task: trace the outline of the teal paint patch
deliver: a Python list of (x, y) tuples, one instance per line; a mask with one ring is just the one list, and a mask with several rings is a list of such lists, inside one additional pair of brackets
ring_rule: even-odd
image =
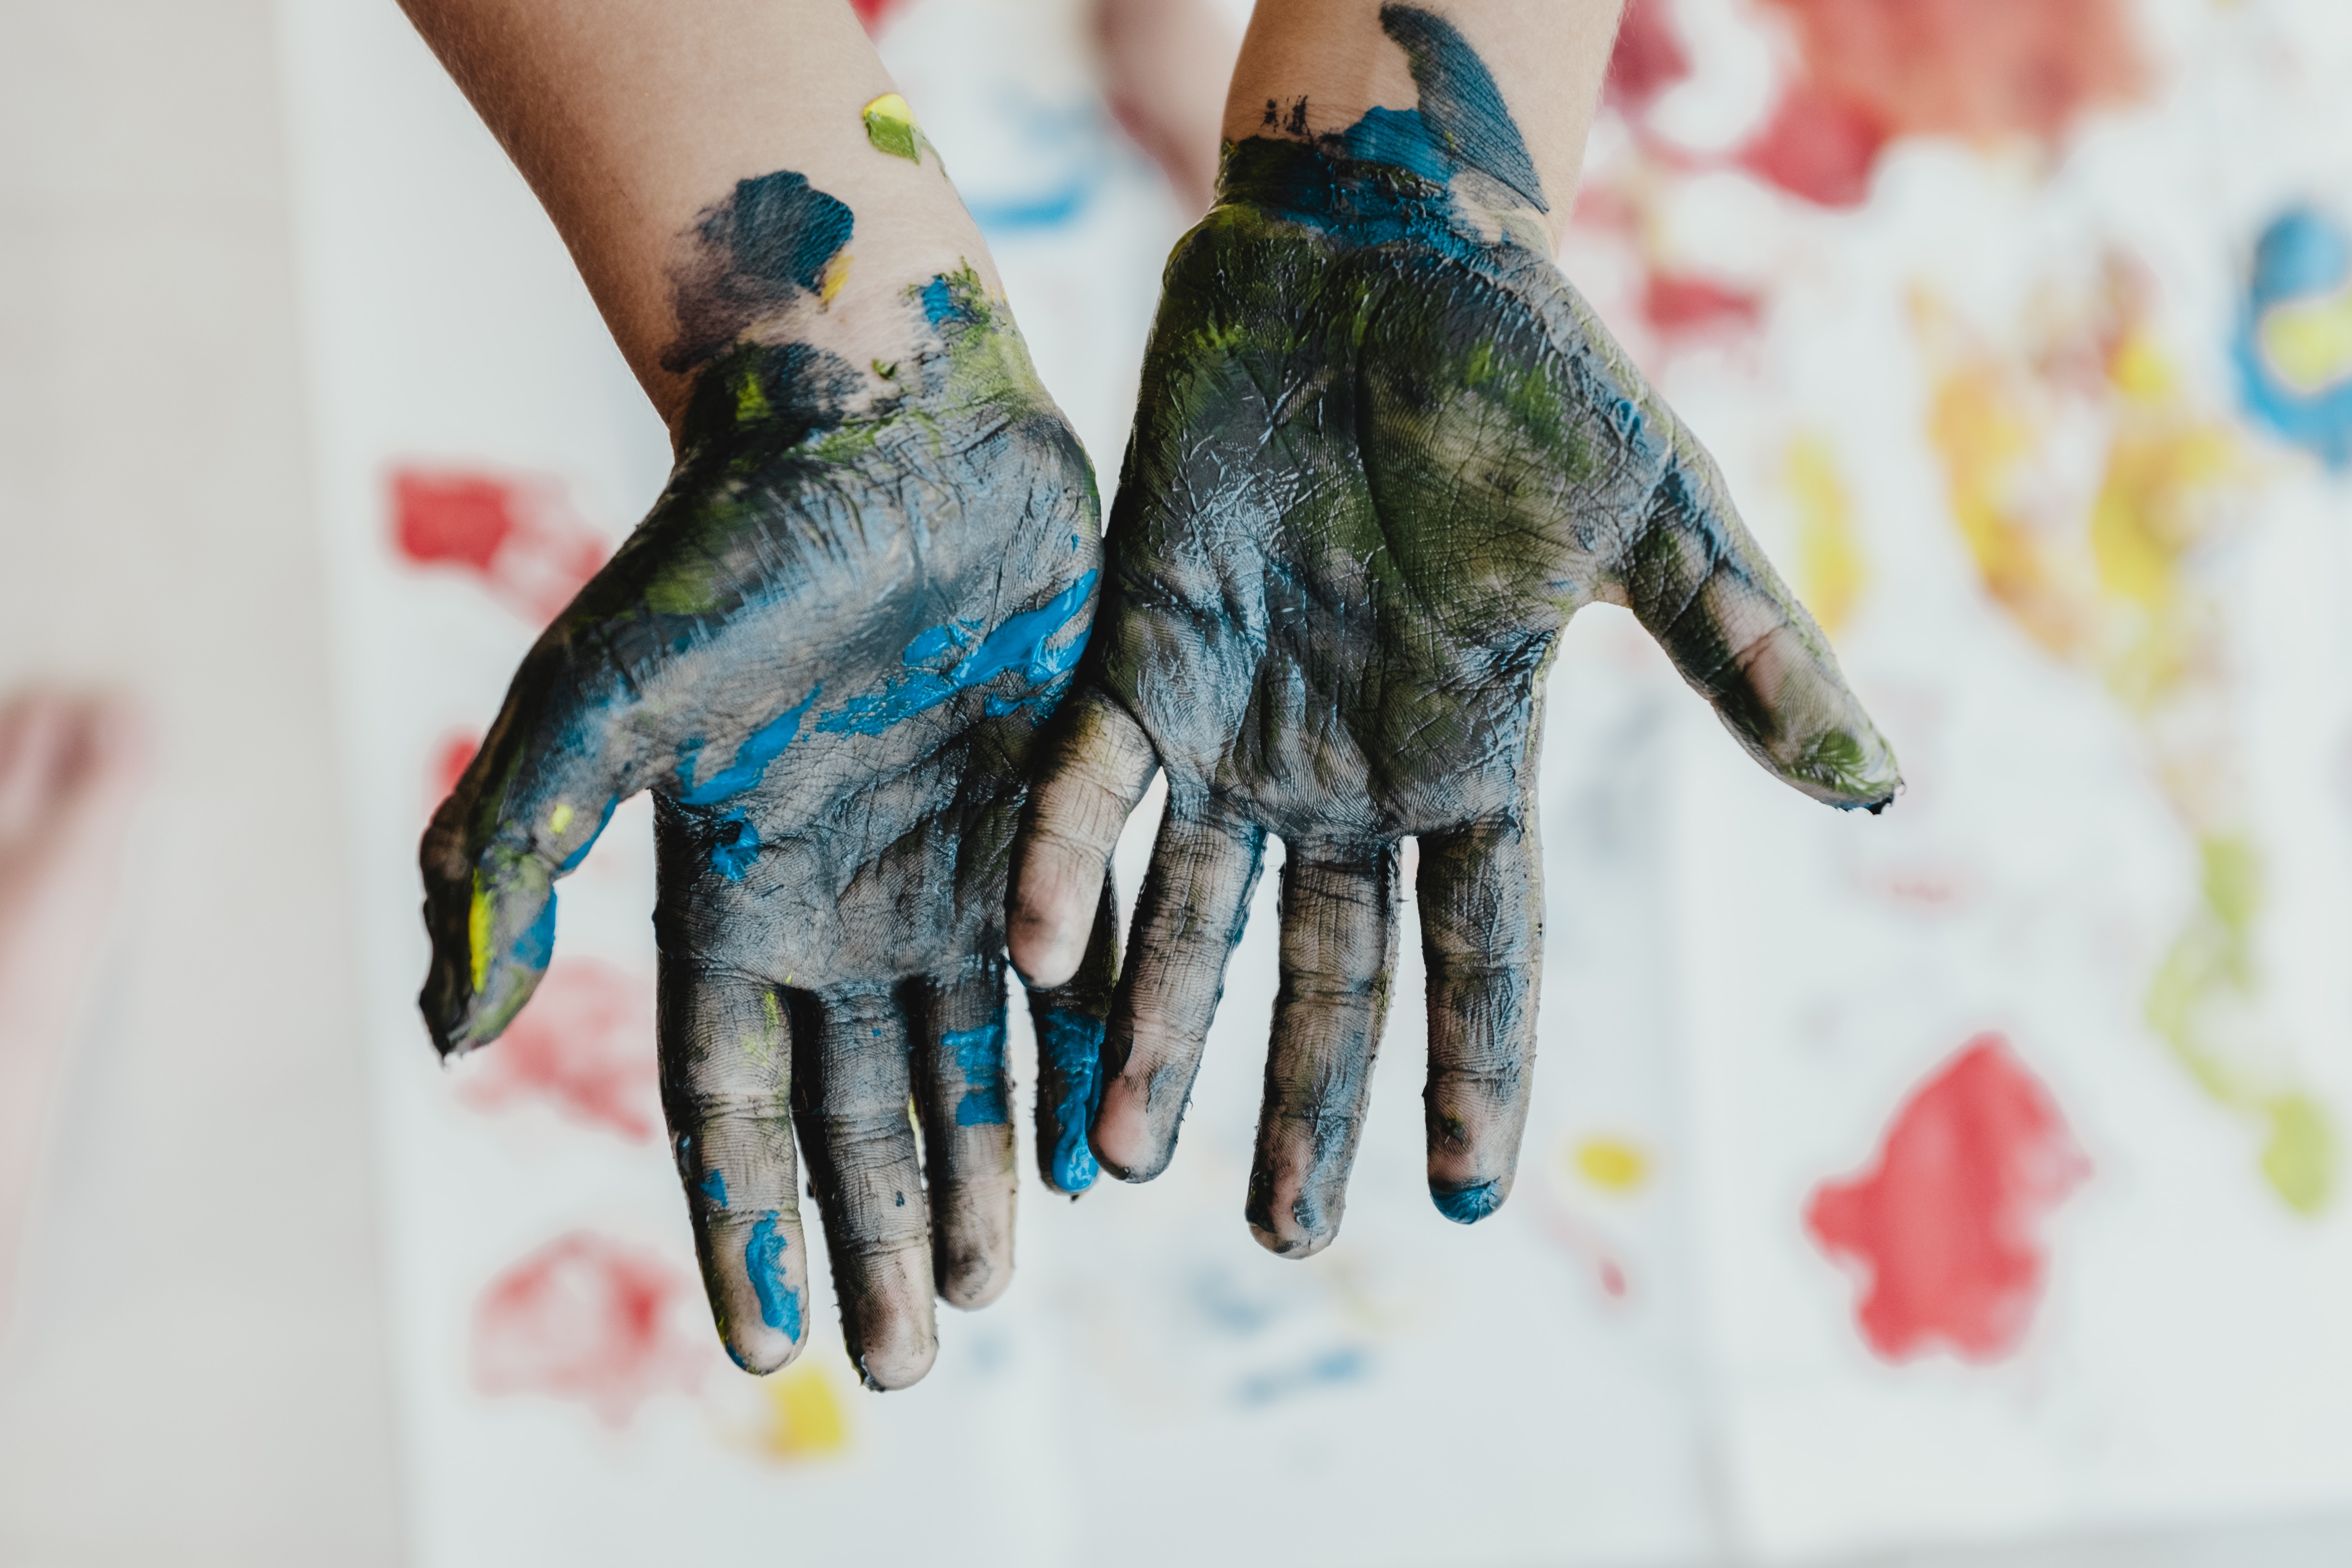
[(759, 1302), (763, 1323), (798, 1343), (803, 1327), (800, 1297), (786, 1278), (783, 1260), (790, 1243), (780, 1228), (780, 1213), (767, 1210), (755, 1222), (744, 1252), (745, 1268)]
[(958, 1126), (1003, 1124), (1009, 1117), (1004, 1073), (1005, 1058), (1005, 1033), (1003, 1025), (989, 1025), (973, 1030), (948, 1032), (941, 1036), (941, 1046), (953, 1053), (967, 1087), (958, 1104), (955, 1116)]

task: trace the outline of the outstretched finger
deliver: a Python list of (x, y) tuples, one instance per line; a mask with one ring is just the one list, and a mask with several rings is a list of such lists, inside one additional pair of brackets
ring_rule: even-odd
[(889, 1390), (911, 1385), (929, 1369), (937, 1346), (926, 1203), (908, 1107), (911, 1088), (907, 1022), (895, 991), (879, 987), (821, 998), (792, 992), (795, 1122), (822, 1215), (847, 1348), (868, 1386)]
[(1112, 699), (1088, 688), (1074, 694), (1059, 710), (1025, 805), (1013, 858), (1008, 900), (1008, 947), (1013, 963), (1029, 984), (1051, 987), (1062, 984), (1076, 973), (1086, 955), (1105, 873), (1125, 822), (1143, 795), (1157, 765), (1150, 738), (1131, 716)]
[(1760, 551), (1738, 517), (1713, 460), (1676, 420), (1672, 452), (1621, 569), (1623, 591), (1636, 616), (1670, 655), (1686, 680), (1710, 700), (1724, 723), (1759, 762), (1801, 791), (1834, 806), (1878, 811), (1892, 800), (1901, 783), (1893, 752), (1848, 687), (1824, 636)]
[(804, 1342), (809, 1261), (799, 1211), (790, 1095), (792, 1061), (790, 1027), (778, 990), (762, 980), (707, 968), (665, 920), (658, 985), (663, 1101), (715, 1321), (729, 1353), (746, 1372), (769, 1373), (793, 1361)]
[(937, 1294), (958, 1308), (975, 1309), (994, 1300), (1011, 1280), (1016, 1156), (1010, 1107), (1013, 1088), (1006, 1056), (1004, 967), (1001, 958), (985, 956), (971, 959), (961, 973), (943, 981), (917, 983), (910, 1008), (916, 1021), (914, 1075), (931, 1223), (931, 1254)]
[(1429, 1064), (1424, 1097), (1430, 1193), (1439, 1210), (1459, 1223), (1473, 1224), (1498, 1208), (1509, 1192), (1528, 1110), (1542, 945), (1542, 898), (1538, 848), (1532, 827), (1513, 822), (1487, 822), (1422, 839), (1416, 881), (1427, 981)]
[(1112, 1009), (1102, 1058), (1106, 1077), (1091, 1139), (1100, 1164), (1121, 1180), (1140, 1182), (1157, 1176), (1170, 1160), (1209, 1028), (1222, 994), (1225, 966), (1242, 931), (1262, 863), (1264, 832), (1212, 801), (1188, 806), (1171, 801), (1136, 909), (1130, 949)]
[(428, 826), (419, 853), (426, 892), (424, 912), (433, 946), (432, 966), (419, 999), (428, 1027), (444, 1056), (460, 1053), (497, 1037), (528, 1000), (552, 954), (557, 880), (583, 860), (621, 799), (641, 788), (646, 744), (625, 721), (635, 689), (613, 669), (599, 642), (557, 624), (522, 663), (490, 734)]
[(1037, 1154), (1041, 1174), (1051, 1190), (1074, 1197), (1092, 1186), (1099, 1171), (1088, 1140), (1102, 1088), (1100, 1058), (1118, 969), (1118, 908), (1114, 882), (1107, 870), (1084, 958), (1076, 973), (1060, 986), (1030, 989), (1027, 1001), (1038, 1046)]
[(1292, 845), (1282, 871), (1281, 973), (1246, 1217), (1259, 1243), (1279, 1255), (1304, 1258), (1336, 1237), (1368, 1100), (1373, 1065), (1386, 1015), (1395, 953), (1399, 872), (1398, 847), (1388, 843), (1362, 847), (1354, 853), (1312, 852)]

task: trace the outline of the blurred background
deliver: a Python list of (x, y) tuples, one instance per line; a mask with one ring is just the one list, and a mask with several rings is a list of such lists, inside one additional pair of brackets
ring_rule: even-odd
[[(1709, 446), (1903, 755), (1909, 792), (1881, 819), (1829, 815), (1757, 774), (1620, 611), (1580, 616), (1551, 675), (1542, 791), (1549, 909), (1538, 1093), (1513, 1203), (1473, 1231), (1444, 1223), (1422, 1191), (1418, 942), (1412, 931), (1343, 1237), (1305, 1265), (1261, 1253), (1240, 1219), (1274, 973), (1271, 941), (1244, 943), (1175, 1165), (1155, 1184), (1024, 1200), (1017, 1282), (987, 1313), (943, 1316), (938, 1370), (908, 1394), (862, 1393), (829, 1322), (787, 1373), (743, 1377), (710, 1334), (653, 1089), (648, 812), (634, 802), (565, 889), (556, 962), (537, 1001), (495, 1050), (444, 1071), (417, 1023), (416, 834), (478, 740), (523, 647), (659, 490), (667, 444), (530, 194), (388, 0), (0, 0), (0, 690), (57, 679), (139, 693), (157, 731), (153, 784), (113, 839), (123, 891), (75, 1030), (0, 1365), (0, 1563), (634, 1564), (707, 1554), (909, 1563), (2304, 1565), (2352, 1561), (2352, 1229), (2341, 1147), (2352, 1104), (2352, 15), (2331, 0), (1634, 0), (1562, 264)], [(1112, 483), (1163, 256), (1197, 210), (1242, 0), (859, 0), (859, 11), (987, 234), (1042, 374)], [(1131, 894), (1157, 801), (1121, 846)]]

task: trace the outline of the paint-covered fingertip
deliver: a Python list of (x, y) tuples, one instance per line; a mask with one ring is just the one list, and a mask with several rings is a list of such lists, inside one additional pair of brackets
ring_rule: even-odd
[(1317, 1233), (1284, 1236), (1254, 1220), (1249, 1226), (1253, 1238), (1265, 1249), (1275, 1256), (1288, 1260), (1305, 1260), (1325, 1250), (1337, 1237), (1336, 1228)]
[(1502, 1205), (1507, 1190), (1500, 1178), (1465, 1186), (1449, 1187), (1432, 1183), (1429, 1190), (1433, 1205), (1448, 1219), (1465, 1226), (1476, 1223), (1496, 1212)]
[(730, 1360), (739, 1369), (752, 1375), (766, 1376), (783, 1369), (797, 1360), (805, 1344), (777, 1333), (761, 1335), (753, 1342), (746, 1343), (730, 1336), (722, 1336), (722, 1345)]
[(869, 1351), (855, 1358), (863, 1386), (876, 1393), (887, 1393), (912, 1386), (927, 1374), (936, 1359), (936, 1340), (929, 1340), (884, 1350)]
[(1008, 912), (1007, 951), (1011, 963), (1024, 985), (1034, 990), (1055, 989), (1074, 979), (1085, 957), (1093, 912), (1090, 906), (1084, 921), (1073, 921), (1064, 918), (1059, 911), (1041, 912), (1024, 900), (1016, 902)]

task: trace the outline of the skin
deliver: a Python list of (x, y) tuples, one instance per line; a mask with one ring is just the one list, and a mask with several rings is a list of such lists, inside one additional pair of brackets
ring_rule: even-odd
[[(454, 1055), (492, 1041), (527, 1003), (553, 947), (556, 880), (578, 865), (618, 802), (648, 788), (656, 795), (659, 1043), (664, 1104), (717, 1326), (738, 1364), (764, 1373), (791, 1362), (808, 1337), (808, 1256), (798, 1203), (803, 1169), (823, 1216), (849, 1352), (871, 1387), (899, 1388), (923, 1376), (936, 1352), (933, 1293), (968, 1309), (993, 1300), (1010, 1279), (1015, 1161), (1004, 1050), (1003, 887), (1033, 732), (1069, 685), (1099, 589), (1097, 502), (1084, 453), (1036, 379), (968, 217), (843, 5), (667, 6), (453, 0), (411, 12), (539, 191), (677, 445), (676, 469), (652, 512), (526, 657), (481, 752), (434, 819), (421, 853), (434, 960), (420, 1002), (437, 1047)], [(1072, 984), (1031, 1000), (1063, 1047), (1049, 1062), (1039, 1144), (1079, 1186), (1066, 1121), (1085, 1119), (1108, 990), (1106, 951)]]
[[(1155, 769), (1166, 771), (1169, 798), (1109, 1020), (1093, 1149), (1114, 1175), (1145, 1181), (1166, 1167), (1270, 833), (1284, 840), (1280, 976), (1246, 1219), (1261, 1243), (1282, 1256), (1310, 1256), (1337, 1235), (1394, 966), (1402, 840), (1420, 843), (1416, 891), (1429, 985), (1428, 1185), (1439, 1209), (1468, 1224), (1507, 1196), (1528, 1104), (1543, 928), (1535, 793), (1544, 674), (1563, 624), (1594, 600), (1628, 605), (1754, 758), (1789, 784), (1834, 806), (1882, 809), (1900, 784), (1894, 756), (1843, 682), (1826, 641), (1742, 527), (1713, 462), (1621, 352), (1551, 259), (1600, 68), (1578, 49), (1604, 8), (1302, 6), (1260, 11), (1236, 78), (1219, 204), (1174, 251), (1143, 374), (1143, 397), (1108, 537), (1103, 605), (1076, 689), (1058, 719), (1017, 847), (1011, 955), (1032, 983), (1055, 983), (1081, 962), (1101, 867)], [(1569, 92), (1517, 91), (1490, 60), (1525, 63), (1537, 45), (1581, 62)], [(1285, 60), (1318, 19), (1359, 24), (1341, 45)], [(1347, 118), (1321, 107), (1314, 81), (1328, 81)], [(1513, 106), (1543, 106), (1525, 132)]]

